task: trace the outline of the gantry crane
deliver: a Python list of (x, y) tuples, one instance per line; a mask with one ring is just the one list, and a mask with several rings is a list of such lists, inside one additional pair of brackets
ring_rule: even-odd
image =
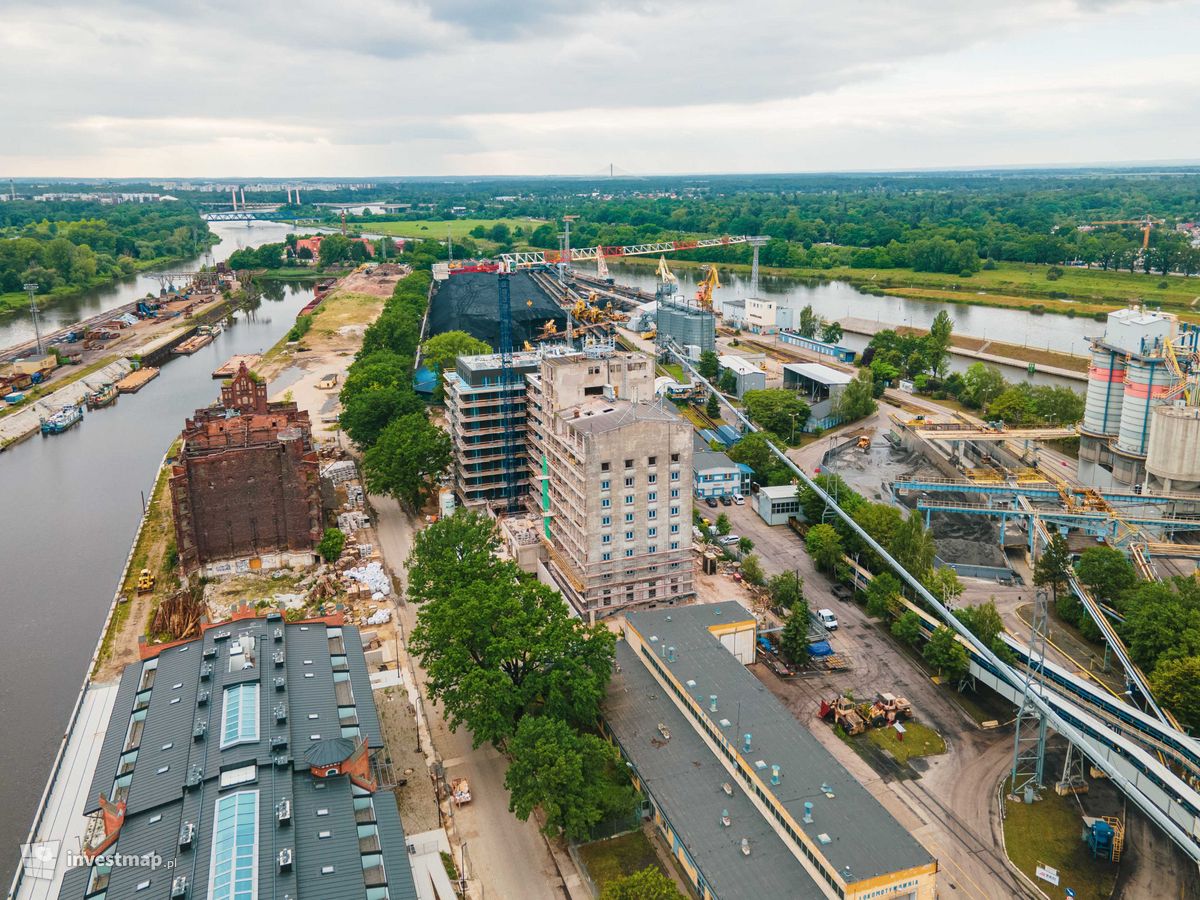
[(510, 270), (524, 266), (564, 263), (614, 257), (660, 254), (670, 252), (708, 248), (747, 243), (751, 239), (746, 236), (723, 236), (723, 237), (656, 242), (621, 246), (602, 246), (579, 248), (572, 248), (565, 244), (562, 251), (545, 250), (527, 251), (499, 254), (498, 262), (507, 265)]

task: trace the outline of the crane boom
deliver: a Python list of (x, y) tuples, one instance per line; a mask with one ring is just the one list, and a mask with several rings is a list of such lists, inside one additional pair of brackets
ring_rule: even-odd
[(529, 251), (500, 254), (498, 260), (511, 268), (516, 267), (589, 260), (614, 257), (646, 255), (747, 243), (750, 239), (746, 236), (721, 236), (723, 237), (649, 243), (621, 246), (602, 246), (583, 248), (571, 248), (566, 252), (550, 250)]

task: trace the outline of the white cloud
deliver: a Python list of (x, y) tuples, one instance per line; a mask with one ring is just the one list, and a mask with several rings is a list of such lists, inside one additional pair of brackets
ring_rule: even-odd
[(189, 6), (122, 0), (49, 4), (9, 0), (0, 32), (0, 122), (0, 172), (22, 175), (194, 175), (232, 173), (271, 175), (561, 173), (598, 171), (611, 160), (632, 172), (881, 168), (1191, 156), (1200, 71), (1187, 40), (1200, 24), (1197, 2), (1170, 3), (1037, 0), (981, 5), (948, 0), (866, 0), (841, 4), (777, 1), (735, 4), (717, 0), (611, 0), (593, 5), (492, 0), (361, 0), (351, 8), (306, 0), (218, 1)]

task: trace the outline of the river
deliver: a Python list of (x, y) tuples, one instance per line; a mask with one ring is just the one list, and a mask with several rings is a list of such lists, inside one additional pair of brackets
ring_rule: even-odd
[[(906, 326), (928, 328), (939, 311), (945, 310), (955, 321), (955, 333), (1086, 356), (1089, 337), (1103, 332), (1103, 324), (1086, 317), (1070, 317), (1052, 314), (1037, 316), (1022, 310), (954, 304), (867, 294), (849, 284), (834, 280), (820, 282), (777, 276), (760, 277), (760, 296), (797, 311), (807, 304), (826, 320), (856, 318), (877, 323), (885, 327)], [(653, 294), (657, 278), (649, 267), (609, 262), (610, 274), (620, 283), (637, 287)], [(721, 270), (722, 285), (713, 296), (718, 310), (723, 301), (741, 299), (751, 294), (748, 276)], [(1060, 384), (1083, 390), (1081, 382), (1044, 375), (1027, 376), (1023, 367), (1004, 367), (1006, 377), (1017, 380), (1027, 379), (1040, 384)], [(680, 292), (687, 296), (695, 295), (700, 269), (688, 267), (676, 271)], [(857, 350), (864, 349), (869, 338), (847, 332), (842, 344)], [(951, 355), (950, 371), (963, 371), (975, 360)]]
[[(262, 352), (277, 342), (312, 295), (311, 288), (272, 283), (256, 311), (238, 313), (237, 322), (197, 353), (167, 362), (158, 378), (136, 395), (122, 396), (113, 407), (88, 413), (82, 424), (59, 436), (36, 436), (0, 454), (0, 605), (5, 623), (0, 630), (0, 720), (8, 723), (0, 753), (0, 809), (0, 872), (7, 885), (109, 607), (142, 512), (141, 493), (149, 495), (162, 454), (178, 434), (187, 415), (217, 398), (219, 385), (210, 372), (233, 354)], [(242, 246), (281, 240), (291, 227), (257, 222), (252, 229), (235, 223), (214, 228), (223, 240), (211, 251), (217, 261)], [(63, 312), (62, 324), (128, 301), (146, 290), (146, 279), (142, 278), (74, 300), (70, 316)], [(18, 332), (0, 333), (0, 346), (21, 338)], [(196, 268), (199, 259), (178, 264), (181, 272)]]

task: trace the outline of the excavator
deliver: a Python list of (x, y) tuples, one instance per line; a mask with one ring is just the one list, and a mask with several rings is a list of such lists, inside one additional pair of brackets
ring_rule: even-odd
[(717, 269), (715, 265), (705, 267), (705, 273), (699, 284), (699, 288), (696, 294), (696, 301), (702, 309), (712, 311), (712, 304), (713, 292), (721, 286), (719, 280)]

